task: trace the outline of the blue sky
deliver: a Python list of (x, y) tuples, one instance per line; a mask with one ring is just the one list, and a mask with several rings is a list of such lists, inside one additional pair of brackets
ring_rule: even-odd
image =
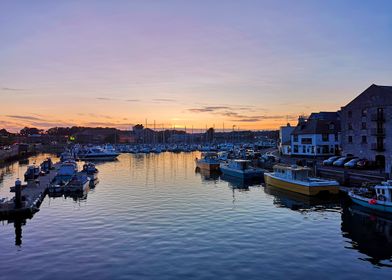
[(163, 126), (188, 126), (203, 127), (214, 124), (219, 127), (224, 121), (228, 127), (234, 124), (243, 128), (274, 128), (286, 122), (287, 117), (293, 122), (298, 115), (323, 110), (337, 110), (372, 84), (392, 85), (392, 1), (152, 1), (0, 1), (0, 122), (0, 126), (15, 130), (25, 125), (48, 127), (58, 125), (100, 125), (127, 127), (135, 123), (155, 120)]

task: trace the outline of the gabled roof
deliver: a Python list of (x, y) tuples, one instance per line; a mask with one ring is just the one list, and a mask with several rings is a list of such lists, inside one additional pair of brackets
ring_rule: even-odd
[(344, 108), (348, 107), (356, 103), (362, 103), (366, 104), (370, 107), (373, 106), (377, 106), (378, 104), (383, 105), (392, 105), (392, 86), (384, 86), (372, 84), (372, 85), (346, 105), (347, 106), (341, 107)]
[[(293, 135), (308, 134), (333, 134), (341, 131), (341, 128), (340, 121), (335, 119), (335, 120), (310, 119), (309, 119), (307, 121), (301, 124), (298, 124), (294, 131), (292, 133)], [(333, 124), (333, 126), (330, 125)]]

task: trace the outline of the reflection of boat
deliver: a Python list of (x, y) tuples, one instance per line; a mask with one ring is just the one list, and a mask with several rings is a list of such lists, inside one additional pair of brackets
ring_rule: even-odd
[(233, 188), (234, 189), (246, 190), (249, 189), (250, 186), (257, 186), (261, 185), (262, 181), (261, 177), (257, 178), (253, 178), (244, 180), (244, 179), (236, 177), (230, 176), (223, 174), (221, 177), (221, 179), (227, 182), (228, 182), (229, 187)]
[(373, 213), (367, 213), (365, 208), (361, 206), (353, 204), (350, 208), (344, 208), (342, 214), (342, 220), (341, 229), (343, 237), (350, 239), (352, 248), (359, 251), (361, 253), (370, 257), (360, 259), (368, 261), (374, 265), (382, 267), (385, 266), (392, 267), (392, 222), (391, 215), (385, 216), (376, 215)]
[(339, 194), (339, 182), (332, 180), (326, 180), (317, 178), (309, 177), (310, 169), (306, 167), (292, 166), (280, 165), (280, 164), (273, 167), (274, 171), (272, 172), (264, 173), (264, 176), (266, 184), (270, 185), (287, 190), (303, 194), (312, 196), (324, 193)]
[(41, 171), (39, 166), (33, 165), (29, 166), (28, 166), (27, 170), (24, 175), (24, 177), (25, 181), (32, 180), (33, 180), (39, 177), (40, 171)]
[(196, 157), (196, 163), (197, 167), (204, 170), (217, 171), (219, 170), (220, 164), (218, 157), (218, 154), (214, 152), (205, 152), (207, 153), (202, 153), (201, 158), (202, 159), (197, 159)]
[(230, 176), (238, 178), (243, 179), (262, 178), (264, 171), (263, 169), (257, 168), (250, 166), (250, 161), (248, 160), (232, 160), (228, 162), (230, 163), (223, 163), (219, 166), (222, 172), (225, 176)]
[(374, 187), (374, 189), (355, 189), (349, 192), (348, 194), (352, 201), (364, 207), (366, 207), (376, 211), (392, 213), (392, 180), (388, 181)]
[(220, 173), (219, 171), (212, 171), (204, 169), (196, 168), (196, 173), (199, 173), (201, 176), (203, 180), (208, 181), (217, 181), (219, 179)]
[(340, 200), (339, 196), (329, 196), (327, 200), (320, 197), (310, 196), (305, 195), (298, 193), (293, 192), (278, 188), (270, 185), (265, 185), (264, 191), (268, 194), (274, 196), (274, 206), (288, 208), (295, 211), (301, 211), (307, 209), (318, 211), (322, 210), (331, 210), (329, 211), (340, 209)]

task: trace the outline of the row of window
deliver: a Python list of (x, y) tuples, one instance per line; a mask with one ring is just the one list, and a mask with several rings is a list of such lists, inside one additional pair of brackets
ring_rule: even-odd
[[(301, 144), (312, 144), (312, 138), (301, 138)], [(329, 134), (322, 134), (322, 141), (327, 142), (329, 141)], [(299, 135), (294, 135), (293, 138), (293, 142), (297, 142), (299, 141), (298, 136)], [(334, 135), (334, 141), (339, 141), (339, 138), (337, 133), (335, 134)]]
[[(366, 122), (362, 122), (361, 125), (361, 129), (366, 130), (367, 128), (367, 123)], [(353, 128), (352, 123), (348, 123), (348, 130), (353, 130)]]
[[(363, 117), (367, 117), (368, 114), (367, 109), (362, 109), (361, 112), (361, 116)], [(384, 110), (383, 108), (377, 108), (377, 114), (379, 115), (383, 114)], [(348, 111), (348, 117), (351, 118), (352, 118), (353, 114), (352, 111)]]
[[(305, 146), (293, 145), (293, 153), (299, 153), (299, 150), (301, 150), (301, 153), (309, 153), (314, 154), (315, 152), (315, 147), (313, 146)], [(330, 147), (328, 145), (325, 145), (321, 146), (317, 146), (316, 150), (317, 152), (317, 154), (332, 154), (335, 152), (335, 148), (337, 149), (337, 147)]]
[[(366, 144), (367, 142), (367, 136), (363, 135), (362, 137), (361, 135), (361, 142), (362, 144)], [(353, 136), (348, 136), (348, 143), (353, 143)]]

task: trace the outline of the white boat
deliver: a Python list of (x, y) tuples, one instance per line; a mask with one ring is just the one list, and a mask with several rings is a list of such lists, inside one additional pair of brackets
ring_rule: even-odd
[(120, 154), (113, 150), (107, 150), (100, 147), (89, 147), (79, 151), (78, 155), (79, 159), (84, 160), (112, 160), (118, 157), (119, 155)]
[(334, 180), (328, 180), (317, 178), (311, 177), (309, 176), (311, 169), (307, 167), (302, 167), (295, 165), (289, 166), (278, 164), (273, 167), (274, 172), (268, 172), (264, 173), (264, 178), (266, 184), (271, 186), (311, 196), (321, 194), (319, 193), (324, 193), (339, 194), (339, 183)]
[(91, 181), (97, 180), (99, 171), (98, 170), (93, 163), (87, 163), (83, 165), (82, 173), (83, 173), (88, 177), (89, 177)]
[(225, 175), (235, 177), (242, 179), (249, 179), (262, 178), (264, 171), (263, 169), (250, 166), (251, 161), (247, 160), (232, 160), (227, 163), (221, 163), (220, 166), (221, 172)]
[(69, 192), (82, 192), (86, 191), (89, 187), (90, 183), (90, 178), (85, 175), (81, 174), (76, 174), (78, 175), (73, 176), (69, 183), (64, 186), (64, 191)]
[(49, 192), (61, 192), (65, 189), (64, 188), (71, 180), (77, 173), (78, 169), (77, 165), (75, 161), (66, 161), (61, 164), (58, 170), (56, 175), (53, 179), (48, 188)]
[(355, 189), (347, 193), (353, 202), (367, 208), (378, 211), (383, 212), (392, 213), (392, 180), (387, 180), (389, 181), (383, 182), (379, 185), (376, 185), (373, 190), (365, 188)]
[(201, 155), (201, 159), (196, 158), (196, 166), (201, 169), (211, 171), (218, 171), (220, 167), (220, 161), (219, 161), (217, 153), (213, 152), (210, 152), (206, 153), (202, 153)]

